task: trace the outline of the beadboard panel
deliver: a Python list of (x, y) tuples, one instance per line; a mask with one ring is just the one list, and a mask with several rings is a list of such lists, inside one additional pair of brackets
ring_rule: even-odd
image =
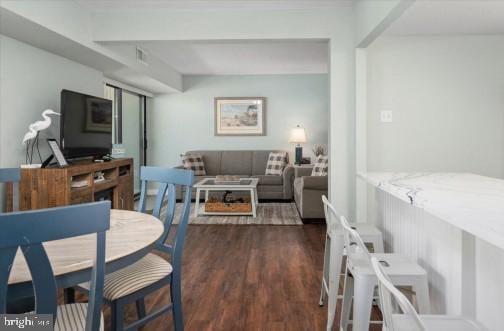
[(432, 314), (448, 314), (472, 316), (490, 330), (500, 330), (504, 324), (504, 308), (502, 301), (504, 294), (504, 250), (485, 241), (477, 238), (446, 222), (382, 190), (369, 185), (368, 192), (368, 221), (383, 230), (386, 252), (401, 253), (417, 259), (420, 265), (426, 269), (429, 275), (429, 282)]
[(476, 318), (486, 326), (490, 330), (502, 330), (504, 323), (504, 306), (502, 303), (504, 296), (504, 250), (477, 238), (476, 245)]
[(370, 187), (368, 191), (368, 220), (383, 231), (386, 252), (401, 253), (416, 259), (420, 265), (426, 269), (429, 275), (429, 282), (432, 313), (455, 314), (460, 314), (462, 307), (462, 273), (463, 263), (462, 248), (463, 243), (461, 230), (383, 191)]

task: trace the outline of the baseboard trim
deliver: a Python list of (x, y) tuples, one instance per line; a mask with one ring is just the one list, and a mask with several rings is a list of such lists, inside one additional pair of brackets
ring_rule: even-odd
[(294, 201), (291, 199), (259, 199), (259, 203), (291, 203)]
[(323, 218), (301, 218), (303, 224), (325, 224), (325, 219)]

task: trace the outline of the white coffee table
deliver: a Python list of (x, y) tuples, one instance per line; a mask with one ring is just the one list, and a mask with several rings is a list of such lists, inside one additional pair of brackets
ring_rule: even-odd
[[(259, 180), (258, 178), (241, 178), (239, 183), (226, 183), (216, 182), (216, 178), (206, 178), (194, 185), (196, 189), (196, 194), (195, 209), (194, 213), (195, 217), (202, 215), (250, 215), (256, 218), (256, 211), (258, 203), (257, 185)], [(208, 212), (204, 211), (200, 212), (200, 197), (201, 191), (205, 191), (205, 202), (208, 201), (209, 196), (209, 192), (214, 191), (250, 191), (252, 211), (247, 213), (239, 212)]]

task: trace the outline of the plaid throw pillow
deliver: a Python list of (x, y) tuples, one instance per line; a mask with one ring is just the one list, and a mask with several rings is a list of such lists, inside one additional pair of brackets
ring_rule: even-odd
[(182, 161), (184, 169), (191, 170), (193, 170), (195, 176), (204, 176), (207, 174), (206, 173), (202, 156), (199, 154), (184, 154), (186, 155), (182, 155)]
[(311, 176), (327, 176), (328, 174), (328, 158), (329, 157), (320, 155), (321, 156), (318, 156), (315, 162), (314, 167), (312, 170), (312, 172)]
[(287, 163), (287, 153), (285, 152), (271, 152), (269, 155), (265, 173), (265, 175), (275, 175), (279, 176), (282, 175), (284, 169)]

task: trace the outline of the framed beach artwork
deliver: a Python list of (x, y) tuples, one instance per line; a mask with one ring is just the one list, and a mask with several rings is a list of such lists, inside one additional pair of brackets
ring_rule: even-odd
[(266, 107), (266, 98), (262, 97), (219, 97), (215, 99), (215, 136), (259, 136), (266, 135), (266, 123), (265, 119)]

